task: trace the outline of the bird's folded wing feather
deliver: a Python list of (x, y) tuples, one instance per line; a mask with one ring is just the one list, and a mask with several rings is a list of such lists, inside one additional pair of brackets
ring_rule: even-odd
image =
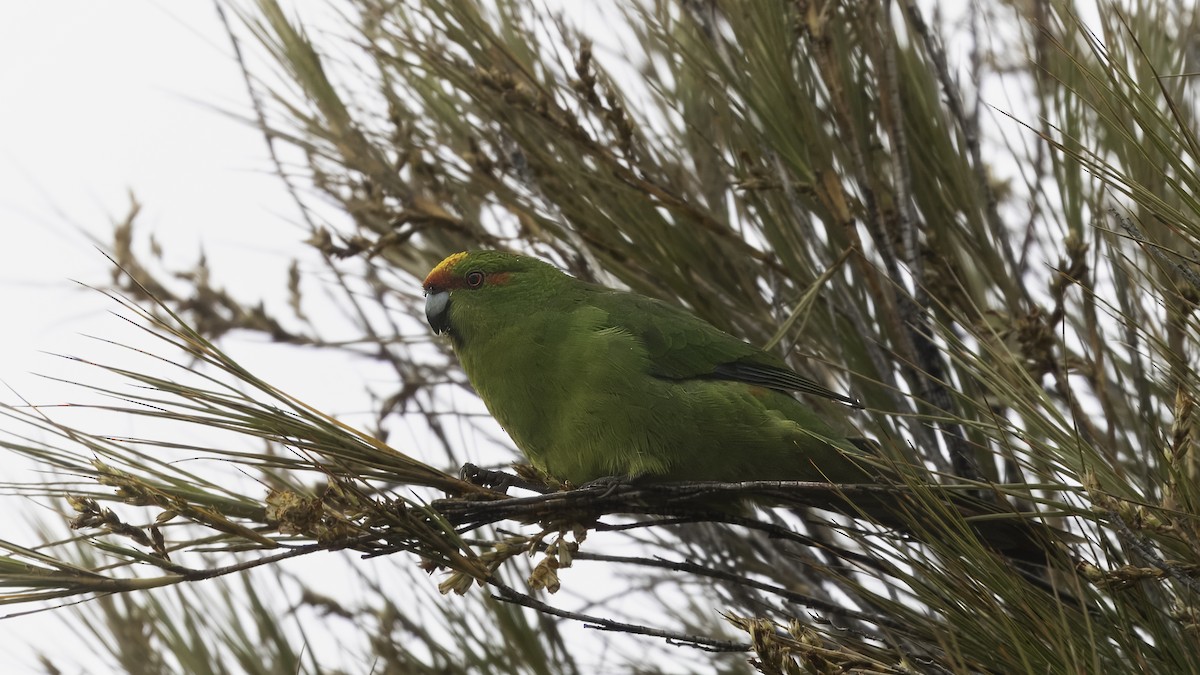
[(621, 329), (636, 337), (646, 348), (651, 364), (651, 375), (665, 379), (717, 379), (743, 382), (785, 392), (800, 392), (858, 406), (856, 400), (833, 391), (795, 372), (780, 358), (724, 332), (683, 309), (652, 298), (606, 289), (595, 294), (588, 303), (608, 313), (608, 327)]

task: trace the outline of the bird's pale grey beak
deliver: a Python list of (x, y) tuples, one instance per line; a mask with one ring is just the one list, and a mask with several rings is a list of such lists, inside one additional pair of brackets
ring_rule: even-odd
[(426, 293), (426, 315), (428, 323), (436, 334), (441, 334), (449, 331), (449, 310), (450, 296), (448, 291), (437, 291)]

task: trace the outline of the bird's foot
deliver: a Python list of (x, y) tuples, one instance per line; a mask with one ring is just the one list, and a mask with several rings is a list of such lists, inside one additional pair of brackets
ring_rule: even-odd
[(459, 478), (472, 484), (494, 490), (504, 494), (511, 487), (516, 476), (497, 470), (485, 469), (472, 463), (465, 463), (459, 471)]
[(520, 475), (511, 474), (503, 471), (483, 468), (471, 463), (466, 463), (461, 468), (459, 472), (460, 479), (498, 492), (502, 494), (507, 494), (508, 489), (514, 487), (542, 494), (549, 492), (548, 486), (541, 482), (530, 480)]
[(602, 499), (611, 496), (618, 488), (632, 484), (632, 480), (629, 476), (623, 475), (615, 475), (611, 476), (607, 476), (592, 480), (580, 486), (580, 489), (599, 489), (603, 488), (604, 490), (598, 497)]

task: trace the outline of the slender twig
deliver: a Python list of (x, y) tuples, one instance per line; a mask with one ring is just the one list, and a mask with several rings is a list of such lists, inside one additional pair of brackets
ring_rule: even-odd
[(578, 552), (573, 556), (579, 560), (588, 560), (650, 567), (688, 573), (749, 587), (775, 595), (794, 603), (846, 618), (889, 628), (894, 630), (907, 632), (911, 626), (884, 615), (871, 614), (850, 609), (844, 605), (830, 602), (740, 575), (686, 561), (674, 561), (659, 557), (655, 558), (624, 556), (617, 556), (584, 552)]
[(1189, 575), (1184, 573), (1166, 561), (1154, 550), (1153, 546), (1132, 530), (1118, 512), (1110, 509), (1107, 513), (1109, 519), (1116, 527), (1123, 541), (1129, 545), (1151, 565), (1179, 583), (1193, 593), (1200, 593), (1200, 582)]
[(247, 65), (237, 36), (229, 22), (223, 7), (224, 0), (214, 0), (214, 7), (229, 40), (246, 87), (255, 115), (257, 127), (263, 135), (276, 174), (283, 183), (287, 192), (299, 209), (301, 216), (311, 231), (315, 232), (317, 228), (307, 207), (300, 197), (299, 193), (289, 175), (284, 169), (283, 164), (277, 153), (275, 145), (275, 136), (267, 121), (265, 107), (260, 94), (254, 84), (254, 80)]
[(582, 622), (591, 627), (599, 630), (618, 632), (662, 638), (673, 644), (695, 647), (709, 652), (743, 652), (751, 650), (751, 644), (709, 638), (697, 635), (692, 635), (613, 620), (591, 615), (560, 609), (516, 590), (493, 578), (488, 584), (497, 589), (497, 594), (492, 597), (498, 600), (515, 604), (533, 609), (541, 613)]
[[(958, 85), (950, 71), (945, 50), (938, 36), (930, 31), (915, 0), (901, 0), (903, 10), (914, 32), (920, 37), (935, 68), (943, 93), (943, 98), (949, 113), (955, 121), (963, 135), (963, 140), (969, 155), (971, 168), (975, 175), (975, 185), (984, 198), (984, 212), (989, 224), (989, 230), (1000, 242), (999, 251), (1010, 269), (1014, 271), (1014, 280), (1020, 277), (1015, 273), (1021, 269), (1014, 258), (1006, 227), (999, 213), (997, 198), (987, 174), (987, 166), (982, 158), (977, 112), (969, 115), (965, 111)], [(972, 49), (977, 49), (978, 45), (973, 43)], [(1014, 289), (1020, 290), (1019, 283)]]

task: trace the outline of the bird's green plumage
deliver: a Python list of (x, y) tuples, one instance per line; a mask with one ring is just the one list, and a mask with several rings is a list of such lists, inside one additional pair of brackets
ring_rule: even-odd
[[(840, 483), (900, 482), (889, 465), (846, 438), (826, 412), (840, 407), (816, 399), (798, 400), (793, 392), (855, 403), (795, 373), (779, 358), (730, 335), (682, 309), (657, 300), (580, 281), (537, 259), (492, 250), (450, 255), (425, 278), (426, 314), (434, 331), (448, 333), (468, 377), (492, 413), (531, 462), (551, 476), (577, 485), (613, 476), (655, 480), (804, 480)], [(973, 522), (971, 527), (993, 547), (1010, 557), (1040, 564), (1046, 561), (1046, 538), (1053, 530), (1029, 521), (991, 518)], [(904, 527), (910, 506), (899, 493), (879, 492), (849, 496), (830, 495), (828, 507)], [(1008, 506), (955, 495), (946, 504), (964, 515), (1011, 516)]]
[(556, 478), (578, 484), (609, 476), (682, 480), (827, 480), (835, 482), (864, 482), (870, 479), (860, 464), (861, 452), (815, 410), (789, 393), (799, 391), (847, 400), (796, 374), (781, 359), (732, 336), (680, 308), (653, 299), (582, 282), (537, 259), (490, 250), (452, 255), (431, 272), (425, 283), (431, 324), (449, 333), (464, 370), (489, 409), (532, 463)]

